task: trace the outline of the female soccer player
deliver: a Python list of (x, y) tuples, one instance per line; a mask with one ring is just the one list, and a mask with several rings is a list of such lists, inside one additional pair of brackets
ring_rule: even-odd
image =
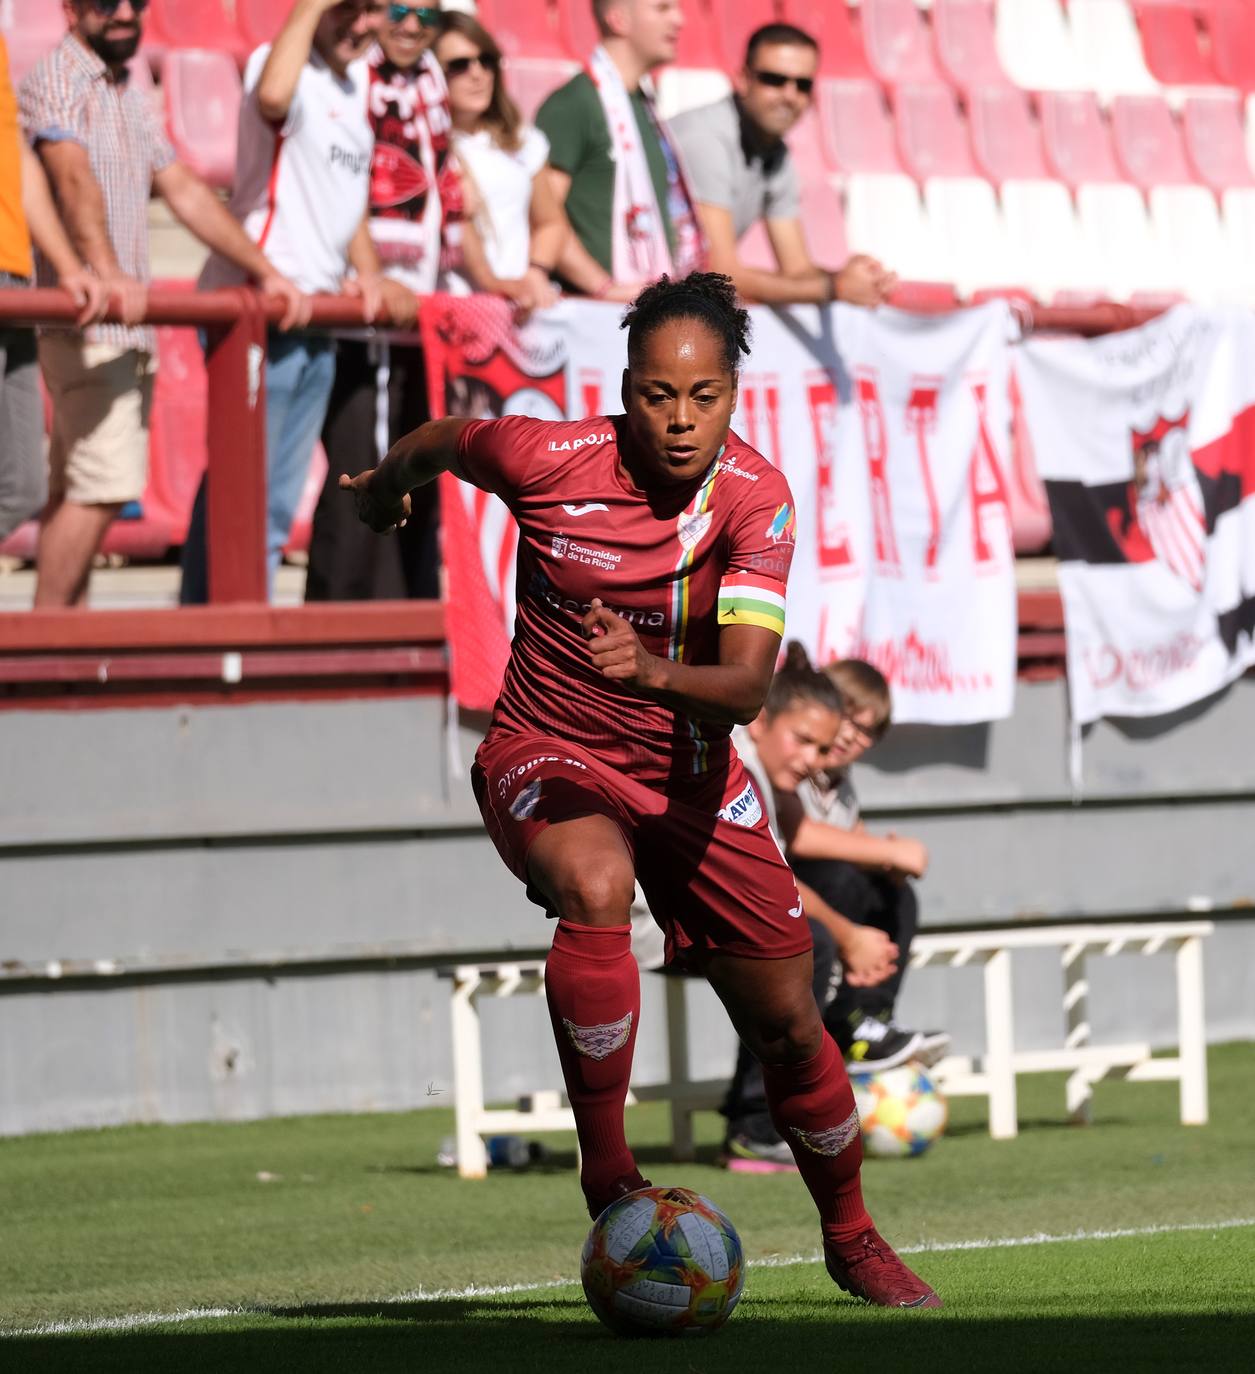
[(770, 829), (761, 799), (728, 740), (732, 727), (759, 715), (779, 650), (796, 518), (784, 476), (729, 431), (749, 323), (727, 276), (695, 273), (677, 282), (665, 277), (643, 291), (627, 314), (628, 364), (621, 384), (625, 415), (570, 422), (447, 419), (426, 424), (398, 442), (377, 469), (343, 480), (365, 522), (381, 533), (404, 523), (411, 491), (446, 470), (504, 499), (519, 523), (518, 606), (511, 656), (488, 733), (477, 754), (472, 783), (487, 827), (505, 862), (557, 924), (545, 975), (551, 1017), (583, 1155), (581, 1183), (591, 1216), (644, 1183), (625, 1140), (623, 1111), (639, 1014), (639, 976), (630, 946), (629, 910), (637, 878), (674, 958), (700, 970), (715, 988), (741, 1037), (762, 1062), (770, 1111), (819, 1210), (828, 1270), (840, 1287), (877, 1305), (939, 1307), (936, 1293), (908, 1269), (876, 1231), (860, 1196), (860, 1123), (842, 1060), (820, 1020), (811, 988), (812, 943), (800, 896)]

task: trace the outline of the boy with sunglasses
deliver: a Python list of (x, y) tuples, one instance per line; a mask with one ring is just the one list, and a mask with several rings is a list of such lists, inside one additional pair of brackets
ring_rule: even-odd
[[(731, 276), (745, 299), (773, 305), (841, 301), (871, 307), (884, 303), (897, 279), (872, 257), (855, 254), (839, 271), (830, 271), (814, 263), (802, 229), (799, 177), (784, 137), (810, 109), (818, 62), (818, 46), (811, 36), (790, 24), (772, 23), (755, 30), (748, 42), (745, 65), (735, 77), (733, 94), (715, 103), (677, 115), (668, 125), (690, 172), (711, 269)], [(746, 266), (740, 260), (737, 241), (760, 219), (764, 221), (779, 271), (770, 272)]]

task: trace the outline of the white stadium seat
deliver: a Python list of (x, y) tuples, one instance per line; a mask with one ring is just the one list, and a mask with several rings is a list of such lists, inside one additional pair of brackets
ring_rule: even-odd
[(1221, 297), (1223, 301), (1255, 306), (1255, 254), (1250, 250), (1255, 241), (1255, 188), (1233, 188), (1222, 193), (1221, 199), (1224, 230), (1230, 276), (1222, 287)]
[(1169, 265), (1172, 287), (1185, 293), (1191, 301), (1203, 305), (1215, 304), (1224, 296), (1226, 280), (1231, 276), (1228, 247), (1214, 194), (1204, 186), (1177, 186), (1153, 187), (1150, 193), (1151, 222)]
[(1001, 195), (1010, 280), (1028, 287), (1039, 300), (1049, 302), (1060, 291), (1099, 291), (1103, 286), (1097, 261), (1082, 233), (1070, 193), (1061, 182), (1041, 180), (1008, 180), (1002, 186)]
[(1059, 0), (999, 0), (996, 17), (996, 34), (998, 53), (1004, 68), (1014, 83), (1028, 90), (1073, 90), (1084, 86), (1084, 75), (1073, 44), (1072, 36)]
[(894, 269), (904, 280), (945, 281), (947, 267), (929, 234), (915, 181), (903, 174), (851, 174), (846, 181), (846, 232), (850, 253), (870, 253)]
[(1077, 191), (1077, 206), (1082, 232), (1097, 261), (1103, 285), (1114, 299), (1127, 300), (1134, 292), (1167, 293), (1176, 288), (1160, 242), (1153, 230), (1142, 194), (1136, 187), (1126, 183), (1083, 184)]
[(1081, 67), (1084, 87), (1095, 91), (1105, 104), (1118, 94), (1159, 94), (1160, 86), (1147, 68), (1135, 19), (1126, 0), (1082, 0), (1069, 6), (1068, 17), (1075, 52)]
[(657, 107), (660, 118), (668, 120), (686, 111), (714, 103), (726, 97), (731, 92), (731, 84), (724, 72), (713, 69), (666, 67), (657, 75)]
[(932, 177), (924, 185), (924, 199), (928, 228), (947, 266), (943, 279), (953, 282), (962, 296), (980, 288), (1022, 284), (1012, 280), (1007, 258), (1006, 239), (994, 189), (989, 182), (977, 177)]

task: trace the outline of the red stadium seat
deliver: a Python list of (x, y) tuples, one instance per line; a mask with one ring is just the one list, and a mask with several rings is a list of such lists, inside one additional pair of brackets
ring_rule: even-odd
[(743, 68), (748, 39), (753, 32), (763, 25), (778, 21), (778, 8), (774, 0), (722, 0), (720, 7), (720, 34), (724, 69), (731, 74)]
[(60, 5), (51, 3), (47, 0), (8, 0), (7, 4), (0, 5), (0, 20), (8, 20), (1, 25), (6, 39), (10, 44), (17, 35), (33, 44), (42, 43), (51, 48), (63, 39), (67, 31), (66, 19)]
[(1183, 4), (1165, 3), (1161, 0), (1156, 3), (1139, 3), (1135, 1), (1133, 8), (1140, 33), (1145, 62), (1152, 75), (1162, 83), (1172, 85), (1199, 85), (1214, 84), (1217, 80), (1215, 68), (1200, 42), (1201, 30), (1195, 7)]
[(899, 148), (904, 168), (921, 184), (933, 177), (970, 177), (980, 175), (974, 160), (968, 130), (951, 88), (938, 82), (923, 84), (904, 84), (898, 89), (895, 100)]
[(1117, 161), (1128, 179), (1146, 191), (1157, 185), (1194, 184), (1195, 178), (1186, 159), (1180, 131), (1165, 100), (1156, 96), (1120, 96), (1113, 101), (1111, 115), (1113, 142)]
[(234, 0), (235, 21), (249, 53), (261, 45), (273, 41), (293, 7), (293, 0)]
[(1210, 40), (1211, 59), (1218, 79), (1222, 84), (1248, 91), (1255, 90), (1255, 7), (1237, 0), (1211, 0), (1199, 10)]
[[(519, 58), (555, 60), (585, 59), (595, 40), (595, 30), (590, 3), (582, 6), (590, 31), (594, 36), (584, 49), (573, 47), (564, 39), (557, 5), (546, 0), (479, 0), (478, 19), (493, 36), (507, 58)], [(571, 14), (580, 2), (573, 0)]]
[(997, 51), (992, 0), (933, 0), (933, 30), (937, 62), (946, 79), (959, 90), (967, 91), (973, 88), (1011, 87), (1011, 82), (1003, 67)]
[(841, 267), (850, 255), (847, 241), (843, 208), (840, 196), (827, 177), (814, 176), (803, 179), (801, 199), (801, 218), (804, 235), (812, 260), (823, 266), (835, 269)]
[(573, 60), (562, 58), (540, 58), (519, 57), (506, 60), (503, 76), (507, 88), (526, 121), (531, 121), (548, 95), (566, 83), (579, 68)]
[(842, 172), (877, 174), (896, 174), (903, 170), (897, 150), (894, 125), (881, 88), (871, 79), (830, 79), (821, 79), (817, 89), (820, 120), (829, 162)]
[(180, 158), (214, 186), (228, 188), (233, 184), (235, 175), (238, 112), (242, 97), (239, 73), (232, 58), (224, 52), (176, 49), (168, 53), (163, 69), (162, 89), (164, 95), (166, 128)]
[(1241, 97), (1235, 91), (1217, 91), (1213, 94), (1186, 98), (1181, 114), (1186, 154), (1197, 177), (1216, 192), (1255, 186), (1255, 180), (1246, 150)]
[(241, 62), (247, 54), (247, 47), (231, 16), (231, 11), (225, 0), (152, 0), (145, 28), (151, 40), (166, 51), (176, 48), (195, 48), (225, 51)]
[(934, 59), (930, 31), (927, 22), (913, 0), (863, 0), (861, 7), (861, 23), (865, 49), (870, 65), (880, 81), (890, 87), (905, 83), (930, 83), (940, 79), (941, 74)]
[(1042, 149), (1041, 131), (1033, 115), (1028, 97), (1024, 92), (1008, 87), (975, 89), (969, 93), (969, 121), (976, 160), (983, 174), (998, 185), (1010, 180), (1042, 180), (1050, 177)]
[(787, 140), (792, 158), (804, 187), (812, 179), (826, 180), (831, 171), (823, 142), (820, 119), (813, 109), (804, 116), (790, 133)]
[[(162, 327), (157, 330), (158, 366), (151, 420), (150, 467), (148, 487), (142, 503), (146, 517), (160, 517), (167, 531), (164, 545), (157, 552), (184, 539), (195, 494), (206, 465), (207, 381), (203, 354), (195, 329)], [(188, 287), (190, 282), (167, 282), (154, 284)]]
[[(724, 70), (723, 44), (720, 39), (721, 7), (717, 0), (683, 0), (685, 20), (678, 44), (676, 64), (682, 67)], [(590, 0), (557, 0), (560, 20), (559, 31), (570, 54), (584, 62), (599, 40)], [(516, 13), (518, 8), (511, 0), (492, 0), (492, 10)], [(498, 38), (497, 30), (483, 18), (487, 8), (482, 2), (479, 8), (481, 19)], [(528, 6), (539, 5), (543, 0), (525, 0)]]
[(1108, 127), (1102, 116), (1095, 95), (1090, 92), (1042, 92), (1040, 99), (1041, 122), (1046, 159), (1054, 174), (1075, 190), (1081, 184), (1121, 182), (1123, 178), (1115, 160)]
[(874, 74), (868, 61), (860, 28), (846, 2), (816, 6), (809, 0), (784, 0), (783, 15), (785, 21), (795, 24), (816, 39), (820, 48), (819, 70), (822, 76), (838, 78), (871, 78)]

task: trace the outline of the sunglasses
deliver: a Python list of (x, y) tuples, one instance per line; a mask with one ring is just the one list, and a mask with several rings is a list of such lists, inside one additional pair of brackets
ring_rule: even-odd
[(440, 21), (440, 9), (433, 7), (418, 7), (397, 3), (392, 3), (387, 6), (387, 15), (389, 22), (395, 25), (403, 23), (410, 14), (414, 14), (422, 27), (435, 27)]
[(446, 77), (456, 77), (467, 73), (473, 65), (477, 64), (486, 72), (493, 74), (497, 72), (499, 65), (499, 58), (494, 54), (485, 52), (472, 56), (455, 57), (442, 65)]
[[(91, 0), (91, 6), (99, 13), (107, 17), (113, 17), (121, 6), (122, 0)], [(131, 0), (131, 9), (137, 15), (142, 13), (148, 8), (149, 0)]]
[(749, 73), (756, 81), (770, 88), (782, 89), (792, 83), (800, 95), (810, 96), (814, 86), (814, 78), (806, 77), (796, 77), (776, 72), (764, 70), (753, 70)]

